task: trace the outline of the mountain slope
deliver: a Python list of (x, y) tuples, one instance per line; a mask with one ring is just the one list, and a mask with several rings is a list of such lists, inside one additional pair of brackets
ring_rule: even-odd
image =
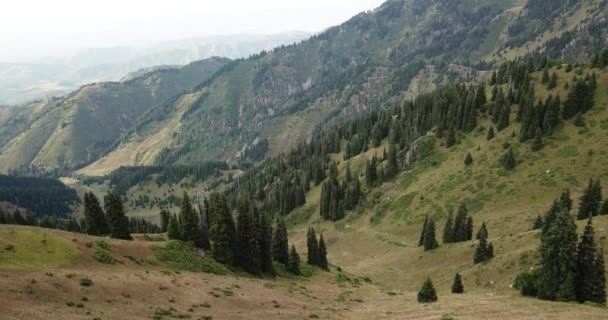
[[(206, 80), (227, 63), (228, 59), (212, 58), (187, 65), (179, 69), (159, 70), (125, 82), (116, 82), (100, 83), (84, 86), (79, 90), (59, 100), (43, 101), (26, 107), (20, 114), (26, 114), (24, 121), (19, 116), (8, 121), (15, 122), (12, 134), (16, 131), (23, 130), (3, 147), (0, 157), (0, 171), (27, 166), (46, 168), (73, 168), (90, 162), (95, 159), (124, 132), (129, 129), (136, 118), (157, 104), (165, 100), (189, 89)], [(36, 115), (30, 111), (38, 108), (41, 110)]]

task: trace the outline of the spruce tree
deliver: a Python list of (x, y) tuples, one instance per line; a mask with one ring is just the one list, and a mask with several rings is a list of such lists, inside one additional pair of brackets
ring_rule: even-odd
[(495, 136), (494, 128), (492, 127), (490, 127), (489, 131), (488, 129), (487, 139), (488, 141), (492, 140)]
[(254, 209), (250, 200), (249, 197), (241, 195), (237, 201), (237, 211), (238, 213), (236, 227), (236, 247), (235, 254), (237, 266), (239, 266), (249, 273), (256, 275), (261, 273), (260, 251), (258, 242), (257, 225), (258, 223), (254, 217)]
[(209, 225), (209, 213), (208, 211), (209, 205), (206, 199), (204, 200), (205, 206), (198, 205), (199, 215), (199, 231), (200, 235), (197, 240), (196, 246), (199, 248), (207, 251), (211, 249)]
[(433, 219), (429, 218), (426, 224), (424, 232), (424, 241), (423, 239), (424, 250), (427, 251), (432, 250), (438, 247), (438, 244), (436, 240), (435, 231), (435, 224)]
[(480, 236), (479, 242), (475, 250), (473, 260), (475, 264), (487, 261), (494, 257), (494, 252), (493, 245), (487, 241), (487, 234), (482, 233)]
[(606, 199), (603, 203), (600, 209), (599, 215), (608, 215), (608, 199)]
[(235, 228), (234, 221), (229, 209), (225, 196), (220, 193), (212, 193), (209, 200), (210, 210), (209, 208), (210, 218), (210, 236), (212, 244), (212, 254), (214, 259), (220, 263), (229, 264), (235, 264)]
[(270, 220), (267, 214), (261, 212), (259, 220), (259, 230), (258, 239), (260, 254), (260, 264), (262, 273), (273, 275), (275, 274), (273, 263), (272, 244), (272, 228)]
[(312, 226), (309, 226), (307, 234), (307, 248), (308, 252), (307, 259), (307, 263), (310, 265), (319, 265), (319, 247), (318, 243), (314, 229)]
[(543, 221), (541, 215), (538, 215), (538, 216), (533, 225), (532, 230), (538, 230), (542, 228), (543, 226)]
[(289, 253), (289, 257), (287, 267), (287, 271), (295, 275), (300, 275), (300, 258), (296, 250), (295, 246), (292, 245), (290, 250)]
[(327, 250), (325, 242), (322, 234), (320, 235), (319, 244), (319, 250), (318, 248), (319, 254), (319, 262), (318, 266), (323, 269), (325, 270), (329, 270), (329, 264), (327, 258)]
[(465, 158), (464, 163), (466, 166), (470, 166), (473, 162), (473, 160), (472, 156), (469, 151)]
[[(586, 226), (581, 240), (578, 246), (577, 255), (577, 264), (576, 291), (577, 301), (581, 303), (587, 301), (599, 303), (605, 303), (605, 278), (601, 278), (605, 273), (603, 262), (599, 266), (598, 259), (603, 253), (598, 252), (595, 241), (595, 235), (593, 225), (592, 218), (590, 217)], [(603, 297), (604, 298), (597, 301), (597, 297)]]
[(483, 237), (488, 238), (488, 233), (487, 229), (486, 224), (487, 223), (483, 222), (481, 227), (478, 232), (475, 239), (480, 240), (482, 236)]
[(503, 155), (502, 160), (501, 162), (504, 169), (507, 170), (512, 170), (516, 167), (516, 162), (514, 154), (512, 149), (510, 147), (507, 152)]
[(177, 217), (174, 213), (170, 217), (169, 223), (167, 229), (167, 235), (169, 239), (174, 240), (180, 240), (181, 238), (181, 234), (179, 225)]
[(470, 216), (468, 216), (466, 226), (466, 240), (472, 240), (473, 236), (474, 229), (473, 218)]
[(179, 214), (181, 224), (180, 229), (182, 235), (181, 240), (188, 242), (192, 242), (193, 244), (198, 246), (200, 243), (201, 234), (199, 224), (199, 217), (192, 205), (189, 195), (185, 191), (183, 194), (181, 206)]
[(601, 247), (596, 258), (595, 269), (596, 273), (594, 279), (595, 284), (592, 297), (591, 297), (590, 301), (601, 304), (606, 304), (606, 282), (605, 261), (603, 251)]
[(544, 145), (543, 143), (541, 130), (537, 128), (536, 133), (534, 139), (532, 142), (531, 146), (531, 150), (534, 151), (538, 151), (542, 149)]
[(460, 242), (470, 240), (468, 234), (469, 234), (468, 221), (468, 210), (465, 204), (463, 202), (459, 208), (454, 222), (453, 233), (452, 238), (453, 242)]
[(84, 205), (85, 227), (86, 233), (90, 235), (97, 235), (95, 236), (104, 235), (110, 233), (110, 231), (106, 219), (105, 214), (102, 209), (98, 199), (92, 192), (89, 192), (84, 194)]
[(588, 186), (581, 197), (577, 217), (580, 220), (586, 219), (592, 216), (596, 216), (599, 212), (602, 200), (602, 194), (601, 185), (599, 179), (597, 180), (590, 179)]
[(287, 266), (289, 259), (289, 255), (288, 236), (286, 226), (284, 221), (280, 216), (277, 220), (276, 226), (274, 230), (272, 242), (273, 248), (273, 258), (274, 260)]
[(567, 211), (560, 208), (558, 203), (559, 211), (550, 219), (545, 219), (545, 224), (541, 237), (541, 243), (540, 252), (542, 269), (538, 284), (538, 294), (539, 298), (547, 300), (572, 301), (576, 300), (576, 294), (575, 285), (577, 261), (576, 257), (577, 239), (576, 226), (572, 217)]
[(417, 295), (417, 299), (419, 303), (429, 303), (436, 302), (438, 299), (436, 291), (433, 286), (433, 284), (430, 278), (431, 277), (427, 277), (421, 289), (418, 293)]
[(424, 245), (425, 233), (426, 228), (428, 223), (429, 218), (428, 214), (427, 214), (423, 223), (419, 239), (418, 246), (422, 246)]
[(166, 209), (162, 209), (160, 212), (161, 230), (163, 232), (167, 232), (168, 224), (169, 226), (169, 221), (171, 217), (171, 213)]
[(547, 89), (550, 90), (555, 89), (553, 88), (557, 87), (558, 78), (556, 73), (554, 72), (553, 72), (548, 82), (547, 83)]
[(453, 215), (451, 211), (448, 215), (445, 226), (443, 232), (443, 243), (450, 243), (454, 242), (454, 226)]
[(451, 290), (452, 294), (453, 293), (461, 294), (464, 293), (464, 288), (461, 275), (458, 273), (456, 273), (454, 279), (453, 284)]
[(387, 157), (386, 163), (385, 178), (391, 178), (395, 176), (398, 172), (399, 170), (399, 166), (397, 158), (397, 150), (396, 146), (391, 144), (389, 147), (389, 151)]
[(454, 129), (452, 128), (450, 128), (448, 132), (448, 134), (446, 138), (446, 147), (449, 148), (455, 145), (457, 141), (456, 140), (456, 133)]
[(129, 226), (129, 221), (125, 214), (124, 206), (121, 199), (119, 195), (110, 190), (109, 191), (105, 198), (105, 203), (106, 215), (108, 222), (111, 237), (116, 239), (131, 240), (133, 239), (130, 233)]
[(562, 208), (569, 212), (572, 210), (573, 206), (573, 202), (570, 196), (570, 192), (569, 189), (565, 189), (561, 194), (559, 202), (560, 202)]

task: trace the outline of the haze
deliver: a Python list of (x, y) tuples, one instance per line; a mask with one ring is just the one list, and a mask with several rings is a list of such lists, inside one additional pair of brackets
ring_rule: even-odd
[(382, 4), (383, 0), (295, 0), (290, 1), (268, 0), (249, 1), (244, 0), (203, 1), (199, 0), (143, 1), (110, 0), (92, 3), (87, 1), (67, 0), (48, 1), (32, 0), (6, 2), (0, 12), (0, 42), (3, 48), (0, 52), (0, 62), (28, 62), (50, 56), (60, 56), (87, 48), (144, 45), (171, 40), (203, 36), (251, 33), (266, 34), (294, 31), (316, 32), (340, 23), (361, 11), (371, 10)]

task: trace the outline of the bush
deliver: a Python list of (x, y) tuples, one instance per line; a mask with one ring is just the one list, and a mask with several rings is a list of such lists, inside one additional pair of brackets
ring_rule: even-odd
[(519, 291), (524, 296), (537, 297), (537, 287), (539, 276), (538, 270), (533, 272), (525, 272), (519, 273), (516, 277), (513, 282), (513, 287)]
[(179, 241), (171, 240), (165, 245), (161, 245), (152, 247), (157, 259), (168, 264), (175, 269), (196, 272), (204, 272), (218, 274), (226, 274), (230, 272), (225, 266), (217, 262), (210, 257), (199, 255), (192, 245)]
[(99, 248), (95, 251), (94, 258), (95, 260), (101, 263), (110, 264), (116, 263), (115, 262), (115, 261), (111, 254), (107, 251)]
[(82, 278), (80, 281), (80, 285), (83, 286), (88, 287), (93, 285), (93, 281), (89, 278)]

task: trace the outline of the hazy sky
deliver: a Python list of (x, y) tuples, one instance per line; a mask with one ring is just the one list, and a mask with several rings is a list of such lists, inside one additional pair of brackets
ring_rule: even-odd
[(119, 0), (90, 1), (84, 0), (5, 0), (0, 11), (0, 61), (25, 61), (45, 56), (64, 54), (83, 48), (140, 45), (177, 39), (208, 35), (244, 33), (278, 33), (288, 31), (319, 31), (342, 22), (359, 12), (374, 9), (385, 0), (198, 0), (149, 0), (145, 1)]

